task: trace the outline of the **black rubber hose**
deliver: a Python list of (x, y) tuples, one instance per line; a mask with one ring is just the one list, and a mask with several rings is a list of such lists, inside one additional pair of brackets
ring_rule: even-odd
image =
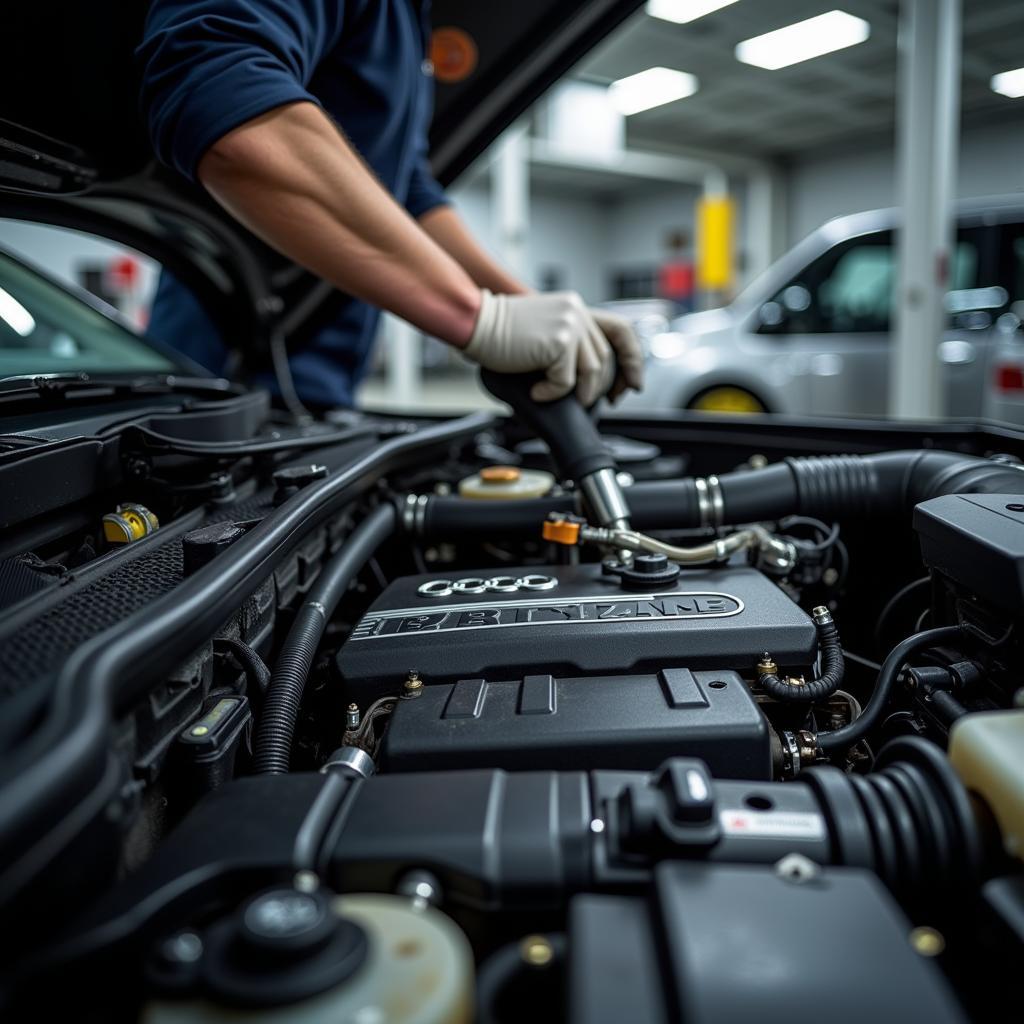
[(257, 700), (262, 698), (268, 688), (271, 678), (270, 670), (257, 652), (248, 644), (238, 638), (220, 637), (215, 640), (215, 651), (225, 651), (231, 654), (242, 668), (248, 685), (250, 699), (255, 694)]
[(820, 702), (830, 697), (836, 692), (843, 680), (845, 666), (844, 657), (837, 628), (830, 615), (826, 618), (819, 616), (816, 609), (815, 615), (822, 666), (821, 676), (801, 684), (793, 684), (771, 672), (759, 677), (760, 684), (768, 695), (781, 702), (808, 704)]
[(912, 635), (897, 645), (883, 662), (873, 694), (859, 717), (848, 725), (831, 732), (819, 733), (816, 740), (824, 754), (832, 756), (843, 752), (866, 737), (878, 723), (888, 704), (890, 696), (900, 671), (909, 658), (922, 650), (955, 640), (963, 636), (959, 626), (932, 629)]
[[(907, 516), (916, 504), (930, 498), (952, 493), (1021, 493), (1024, 489), (1024, 472), (1019, 468), (973, 456), (939, 450), (913, 450), (864, 455), (815, 456), (792, 458), (761, 469), (725, 474), (717, 478), (722, 498), (724, 525), (771, 520), (798, 513), (826, 521)], [(454, 497), (427, 496), (416, 530), (428, 537), (477, 535), (536, 536), (548, 511), (572, 511), (575, 502), (571, 495), (548, 499), (484, 502)], [(694, 477), (675, 480), (639, 482), (623, 491), (636, 529), (679, 529), (703, 526)]]
[[(426, 537), (513, 537), (538, 538), (541, 525), (551, 511), (577, 513), (580, 509), (577, 496), (570, 492), (547, 498), (512, 500), (480, 500), (451, 496), (430, 495), (425, 499), (421, 520), (414, 527), (414, 532)], [(692, 525), (699, 522), (696, 488), (692, 478), (675, 480), (636, 483), (624, 491), (631, 513), (631, 524), (638, 529), (657, 529)]]
[(356, 574), (384, 541), (394, 533), (396, 525), (396, 510), (386, 502), (368, 514), (324, 567), (297, 614), (278, 658), (264, 700), (263, 712), (258, 723), (254, 759), (254, 771), (258, 774), (284, 774), (289, 770), (292, 739), (302, 697), (312, 662), (327, 624), (338, 603)]

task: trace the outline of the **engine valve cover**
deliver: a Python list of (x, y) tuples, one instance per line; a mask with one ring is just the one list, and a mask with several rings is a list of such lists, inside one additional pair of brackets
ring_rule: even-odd
[(617, 578), (603, 574), (600, 565), (475, 571), (452, 576), (424, 575), (396, 579), (356, 625), (336, 660), (350, 700), (364, 701), (399, 692), (410, 671), (417, 671), (425, 684), (471, 678), (510, 679), (536, 673), (570, 676), (656, 671), (666, 666), (752, 670), (764, 650), (786, 671), (809, 671), (816, 654), (816, 631), (809, 617), (782, 591), (758, 571), (744, 566), (685, 571), (666, 589), (644, 593), (626, 591)]

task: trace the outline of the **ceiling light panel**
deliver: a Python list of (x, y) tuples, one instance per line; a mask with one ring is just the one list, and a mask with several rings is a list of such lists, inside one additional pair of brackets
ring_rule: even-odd
[(994, 92), (1012, 98), (1024, 98), (1024, 68), (1019, 68), (994, 75), (990, 81), (990, 87)]
[(699, 86), (697, 78), (692, 74), (663, 67), (654, 67), (614, 82), (609, 87), (609, 95), (614, 106), (623, 114), (630, 115), (690, 96), (696, 92)]
[(678, 24), (684, 24), (695, 20), (737, 2), (737, 0), (648, 0), (646, 7), (646, 12), (649, 16)]
[(840, 10), (832, 11), (741, 42), (736, 46), (735, 54), (738, 61), (770, 70), (776, 70), (864, 42), (870, 35), (870, 26), (867, 21)]

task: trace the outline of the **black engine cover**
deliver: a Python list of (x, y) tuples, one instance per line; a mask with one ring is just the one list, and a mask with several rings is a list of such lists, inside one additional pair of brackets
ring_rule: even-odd
[[(538, 673), (561, 677), (658, 671), (666, 667), (752, 671), (761, 652), (768, 650), (783, 670), (808, 671), (816, 657), (816, 632), (811, 620), (785, 593), (755, 569), (736, 567), (684, 571), (677, 582), (661, 592), (638, 594), (624, 590), (617, 579), (603, 574), (599, 565), (544, 568), (558, 583), (551, 590), (540, 592), (489, 593), (432, 598), (420, 596), (417, 588), (437, 576), (423, 575), (393, 581), (355, 628), (336, 660), (350, 700), (363, 702), (399, 692), (410, 670), (417, 670), (427, 685), (470, 678), (515, 679)], [(537, 568), (501, 569), (501, 576), (521, 577), (538, 572)], [(491, 577), (494, 569), (463, 576)]]

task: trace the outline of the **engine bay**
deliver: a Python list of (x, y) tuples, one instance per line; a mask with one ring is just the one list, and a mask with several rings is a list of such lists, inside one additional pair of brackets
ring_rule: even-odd
[(216, 440), (187, 423), (204, 415), (226, 424), (238, 396), (201, 397), (185, 415), (117, 414), (102, 431), (103, 479), (36, 493), (69, 444), (57, 429), (37, 446), (0, 451), (6, 491), (0, 571), (0, 669), (3, 685), (0, 890), (5, 921), (3, 1002), (12, 1020), (73, 998), (85, 1020), (437, 1021), (788, 1020), (817, 1006), (833, 1021), (997, 1019), (1016, 995), (1024, 937), (1024, 652), (1024, 438), (944, 426), (917, 432), (864, 422), (837, 427), (679, 417), (590, 420), (577, 405), (569, 428), (481, 414), (435, 421), (361, 415), (297, 428), (246, 412)]

